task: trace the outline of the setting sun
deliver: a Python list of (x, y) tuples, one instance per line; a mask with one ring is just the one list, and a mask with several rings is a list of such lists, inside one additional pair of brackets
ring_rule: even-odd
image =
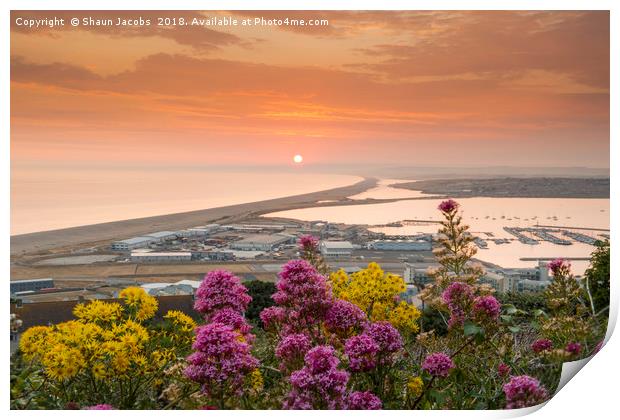
[(294, 164), (295, 163), (302, 163), (303, 159), (304, 158), (300, 155), (298, 154), (293, 157)]

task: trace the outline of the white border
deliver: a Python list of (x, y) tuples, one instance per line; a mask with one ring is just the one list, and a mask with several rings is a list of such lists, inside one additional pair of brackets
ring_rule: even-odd
[[(9, 114), (10, 100), (9, 91), (10, 47), (9, 34), (10, 10), (184, 10), (202, 9), (221, 10), (350, 10), (584, 10), (611, 10), (611, 133), (610, 156), (614, 157), (610, 163), (612, 180), (611, 187), (611, 215), (616, 215), (620, 193), (617, 182), (618, 174), (617, 162), (620, 155), (618, 144), (618, 77), (620, 73), (618, 31), (620, 20), (620, 2), (609, 0), (432, 0), (422, 1), (418, 0), (402, 1), (392, 0), (372, 1), (306, 0), (294, 2), (267, 0), (258, 1), (222, 0), (209, 1), (183, 0), (174, 1), (100, 0), (79, 1), (75, 0), (4, 0), (0, 6), (2, 19), (0, 72), (1, 88), (0, 123), (2, 152), (0, 156), (2, 174), (0, 207), (2, 215), (1, 243), (3, 276), (5, 283), (9, 281), (9, 261), (10, 185)], [(534, 419), (563, 418), (585, 418), (604, 419), (617, 417), (617, 398), (619, 374), (617, 355), (620, 347), (617, 337), (608, 337), (609, 343), (541, 410), (479, 412), (434, 412), (425, 411), (321, 413), (321, 416), (366, 418), (370, 417), (427, 418), (450, 418), (469, 419), (513, 417), (535, 411), (528, 417)], [(292, 415), (302, 418), (317, 416), (316, 412), (297, 413), (280, 412), (160, 412), (156, 415), (168, 418), (179, 415), (195, 418), (237, 418), (241, 417), (264, 418), (270, 417), (288, 419)], [(151, 412), (75, 412), (66, 411), (40, 413), (10, 412), (9, 416), (22, 418), (32, 415), (43, 415), (50, 418), (76, 418), (85, 416), (146, 417)], [(4, 381), (2, 403), (7, 411), (9, 406), (9, 348), (5, 345), (2, 349), (4, 356), (0, 374)], [(609, 324), (614, 326), (617, 318), (619, 291), (615, 283), (619, 277), (618, 264), (612, 264), (612, 312)], [(612, 217), (611, 226), (612, 243), (617, 243), (617, 218)], [(8, 298), (1, 300), (8, 319)], [(612, 261), (618, 261), (617, 247), (612, 249)], [(6, 319), (4, 337), (8, 336), (9, 323)]]

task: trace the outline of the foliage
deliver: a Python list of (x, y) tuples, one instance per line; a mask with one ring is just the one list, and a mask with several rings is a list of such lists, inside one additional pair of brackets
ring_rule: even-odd
[(257, 280), (253, 280), (244, 283), (244, 286), (247, 288), (248, 292), (252, 299), (245, 314), (248, 320), (255, 324), (257, 324), (260, 320), (259, 316), (263, 309), (274, 305), (274, 302), (271, 296), (277, 291), (274, 283)]
[(24, 372), (30, 372), (26, 377), (15, 375), (12, 391), (15, 408), (43, 407), (48, 408), (65, 408), (68, 403), (83, 407), (106, 403), (118, 408), (153, 408), (162, 382), (162, 372), (179, 357), (184, 356), (193, 340), (194, 321), (188, 316), (178, 311), (170, 311), (164, 317), (164, 321), (157, 325), (151, 322), (157, 308), (157, 300), (140, 288), (130, 287), (119, 293), (123, 304), (98, 301), (76, 305), (73, 312), (77, 319), (52, 326), (41, 326), (31, 327), (23, 333), (20, 342), (21, 360), (14, 362), (22, 364)]
[(592, 298), (592, 304), (596, 313), (609, 311), (610, 297), (610, 244), (609, 240), (597, 242), (597, 249), (592, 253), (590, 267), (586, 270), (585, 275), (588, 288)]

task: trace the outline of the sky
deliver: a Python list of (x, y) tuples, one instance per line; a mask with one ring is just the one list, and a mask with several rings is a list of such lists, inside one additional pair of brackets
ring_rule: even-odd
[[(13, 167), (149, 165), (227, 166), (289, 164), (296, 153), (303, 156), (305, 165), (544, 166), (609, 167), (609, 13), (604, 11), (520, 12), (349, 12), (43, 12), (12, 12), (11, 45), (11, 157)], [(240, 21), (257, 17), (328, 19), (327, 26), (156, 26), (157, 17), (204, 18), (229, 16)], [(32, 29), (17, 25), (17, 18), (49, 18), (53, 17), (134, 18), (152, 19), (151, 27), (87, 26)]]

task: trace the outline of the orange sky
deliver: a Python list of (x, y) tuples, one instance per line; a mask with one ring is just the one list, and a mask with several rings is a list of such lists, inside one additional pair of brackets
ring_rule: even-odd
[(226, 27), (128, 28), (110, 27), (30, 29), (15, 25), (16, 17), (66, 17), (199, 17), (229, 14), (221, 12), (35, 12), (12, 12), (11, 53), (12, 165), (47, 164), (144, 164), (267, 165), (288, 163), (297, 152), (310, 164), (367, 163), (408, 165), (515, 165), (608, 167), (609, 161), (609, 14), (605, 12), (235, 12), (238, 19), (250, 16), (328, 18), (328, 27)]

